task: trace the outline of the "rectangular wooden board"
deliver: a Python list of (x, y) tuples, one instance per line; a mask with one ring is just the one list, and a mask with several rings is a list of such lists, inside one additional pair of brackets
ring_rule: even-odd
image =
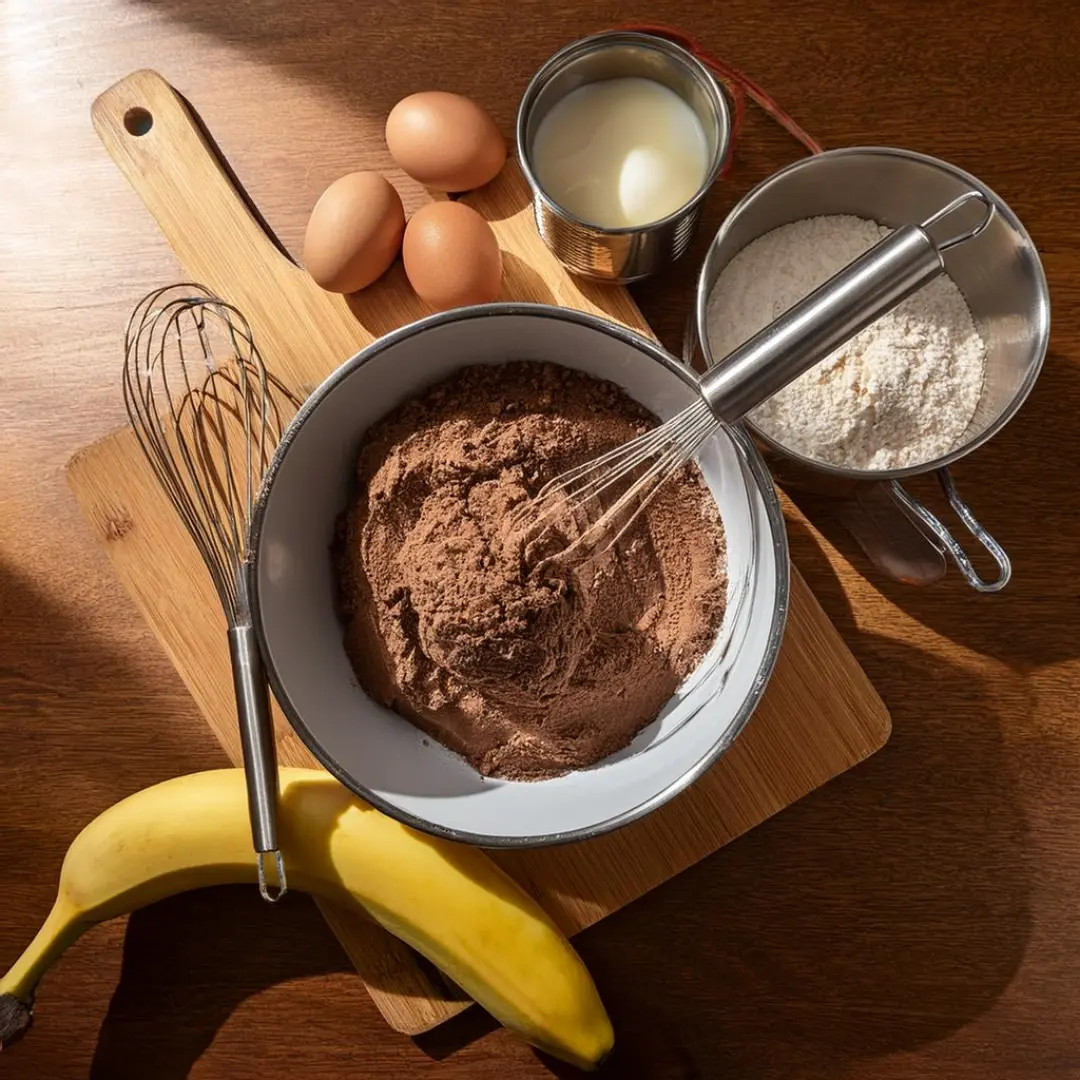
[[(688, 791), (638, 823), (586, 843), (492, 854), (543, 905), (571, 936), (644, 894), (876, 751), (889, 738), (890, 720), (883, 702), (794, 568), (788, 624), (779, 661), (763, 700), (733, 748)], [(93, 118), (102, 140), (156, 218), (188, 273), (245, 312), (269, 368), (304, 394), (342, 361), (387, 331), (427, 313), (396, 266), (379, 282), (353, 299), (324, 293), (272, 243), (244, 201), (180, 97), (157, 73), (142, 71), (127, 77), (95, 101)], [(144, 460), (131, 431), (121, 431), (78, 453), (68, 466), (69, 483), (125, 587), (156, 634), (231, 760), (241, 762), (223, 615), (203, 564)], [(554, 303), (607, 316), (648, 334), (649, 330), (626, 290), (572, 280), (545, 248), (533, 227), (527, 187), (512, 160), (494, 183), (467, 198), (492, 224), (504, 254), (504, 298)], [(389, 934), (353, 914), (324, 905), (323, 911), (390, 1026), (409, 1035), (426, 1031), (468, 1005), (428, 966)], [(313, 767), (312, 757), (275, 708), (280, 762)], [(153, 127), (141, 137), (127, 133), (122, 120), (132, 107), (149, 110)]]

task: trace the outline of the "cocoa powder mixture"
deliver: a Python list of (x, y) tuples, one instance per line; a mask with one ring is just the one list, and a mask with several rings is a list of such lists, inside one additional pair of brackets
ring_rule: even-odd
[(656, 421), (614, 385), (549, 363), (519, 362), (466, 368), (398, 408), (368, 432), (359, 454), (356, 501), (343, 517), (336, 554), (347, 652), (366, 691), (466, 758), (482, 775), (534, 780), (589, 766), (624, 746), (655, 716), (710, 647), (722, 622), (726, 593), (723, 532), (716, 506), (695, 466), (688, 466), (663, 487), (616, 546), (598, 558), (569, 568), (544, 558), (565, 536), (529, 544), (510, 527), (511, 511), (559, 472), (625, 442)]

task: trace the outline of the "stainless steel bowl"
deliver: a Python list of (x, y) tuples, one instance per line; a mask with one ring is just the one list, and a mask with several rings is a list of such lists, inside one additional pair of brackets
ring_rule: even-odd
[[(528, 84), (518, 110), (516, 135), (521, 168), (532, 190), (536, 225), (544, 242), (566, 268), (576, 274), (593, 279), (624, 284), (647, 278), (672, 264), (686, 252), (695, 232), (705, 195), (718, 174), (729, 149), (731, 128), (730, 115), (724, 94), (710, 72), (687, 51), (665, 38), (641, 33), (611, 31), (577, 40), (550, 57)], [(582, 221), (557, 204), (539, 184), (533, 167), (532, 150), (537, 128), (555, 103), (572, 91), (588, 83), (629, 76), (650, 78), (674, 90), (695, 110), (709, 141), (710, 165), (702, 184), (688, 203), (663, 219), (634, 228), (607, 229)]]
[[(746, 420), (755, 437), (806, 473), (830, 480), (887, 483), (890, 495), (936, 545), (951, 556), (974, 589), (990, 592), (1004, 588), (1012, 572), (1007, 555), (979, 523), (958, 493), (947, 467), (974, 450), (1001, 430), (1023, 403), (1038, 377), (1048, 347), (1050, 310), (1046, 278), (1034, 243), (1005, 202), (977, 178), (941, 160), (910, 151), (878, 147), (856, 147), (830, 151), (797, 161), (754, 188), (734, 207), (716, 235), (699, 276), (695, 312), (696, 336), (709, 367), (722, 359), (711, 354), (707, 326), (708, 299), (721, 272), (738, 252), (763, 234), (793, 221), (820, 215), (853, 214), (893, 227), (920, 222), (957, 196), (972, 189), (982, 191), (995, 207), (994, 219), (980, 236), (945, 253), (946, 271), (961, 290), (987, 347), (987, 369), (981, 398), (965, 437), (951, 452), (936, 459), (896, 470), (852, 470), (802, 456)], [(902, 478), (936, 471), (949, 501), (967, 529), (985, 546), (999, 566), (997, 579), (984, 581), (947, 527), (900, 484)], [(972, 207), (972, 222), (981, 211)]]
[(360, 688), (343, 646), (330, 549), (338, 516), (350, 500), (357, 450), (366, 429), (404, 399), (464, 365), (522, 359), (548, 361), (610, 379), (665, 420), (696, 399), (696, 382), (684, 366), (653, 343), (613, 323), (579, 312), (544, 305), (491, 304), (435, 315), (391, 333), (343, 364), (311, 395), (287, 430), (272, 462), (253, 517), (250, 574), (254, 622), (276, 699), (296, 731), (323, 765), (361, 797), (412, 826), (453, 839), (485, 846), (536, 846), (597, 836), (649, 813), (692, 783), (731, 745), (750, 717), (773, 671), (786, 618), (789, 580), (786, 536), (777, 498), (764, 463), (743, 433), (719, 433), (699, 455), (699, 465), (723, 517), (728, 549), (728, 607), (716, 643), (657, 718), (630, 745), (591, 768), (533, 783), (486, 779), (407, 720), (377, 704)]

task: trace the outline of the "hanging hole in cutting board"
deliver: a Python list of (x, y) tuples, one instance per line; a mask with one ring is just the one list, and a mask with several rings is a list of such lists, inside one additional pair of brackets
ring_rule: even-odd
[(129, 134), (138, 137), (146, 135), (153, 126), (153, 116), (146, 108), (136, 106), (128, 109), (124, 115), (123, 122), (125, 128)]

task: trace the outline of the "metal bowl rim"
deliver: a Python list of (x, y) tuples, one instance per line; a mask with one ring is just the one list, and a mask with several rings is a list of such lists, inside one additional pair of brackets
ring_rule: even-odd
[(948, 453), (930, 461), (897, 469), (855, 469), (834, 465), (806, 456), (781, 444), (746, 417), (741, 422), (759, 439), (780, 454), (806, 467), (839, 478), (870, 481), (902, 479), (935, 471), (951, 464), (975, 450), (1001, 431), (1027, 399), (1039, 376), (1048, 350), (1050, 329), (1050, 303), (1047, 279), (1036, 245), (1016, 215), (1002, 198), (977, 177), (944, 160), (912, 150), (880, 146), (857, 146), (839, 148), (797, 160), (755, 185), (728, 213), (710, 244), (698, 274), (695, 303), (695, 321), (697, 337), (707, 365), (711, 367), (715, 362), (708, 344), (707, 329), (707, 309), (711, 286), (706, 283), (706, 273), (714, 254), (739, 219), (750, 209), (765, 190), (794, 172), (811, 168), (822, 159), (834, 160), (858, 156), (906, 159), (928, 165), (972, 185), (991, 199), (997, 212), (1016, 232), (1032, 256), (1039, 313), (1032, 321), (1037, 324), (1034, 361), (1009, 405), (980, 433)]
[(622, 325), (588, 313), (536, 303), (500, 302), (466, 307), (425, 317), (381, 337), (336, 368), (308, 397), (287, 428), (273, 456), (254, 505), (249, 538), (250, 557), (246, 565), (253, 624), (273, 694), (290, 724), (321, 765), (348, 789), (390, 817), (430, 835), (487, 848), (525, 848), (540, 847), (593, 838), (643, 818), (693, 784), (731, 747), (746, 725), (759, 702), (774, 671), (786, 623), (790, 597), (790, 572), (787, 534), (778, 496), (764, 462), (751, 440), (736, 429), (735, 436), (743, 450), (763, 502), (771, 537), (776, 579), (776, 600), (766, 646), (752, 686), (727, 730), (693, 766), (665, 788), (625, 812), (586, 828), (516, 837), (494, 836), (444, 827), (402, 810), (381, 796), (358, 784), (326, 751), (295, 708), (277, 672), (268, 645), (259, 593), (262, 529), (275, 477), (299, 430), (315, 416), (319, 406), (340, 383), (354, 375), (371, 359), (403, 340), (449, 322), (496, 316), (517, 315), (563, 319), (612, 336), (665, 366), (693, 388), (698, 382), (685, 366), (652, 341)]

